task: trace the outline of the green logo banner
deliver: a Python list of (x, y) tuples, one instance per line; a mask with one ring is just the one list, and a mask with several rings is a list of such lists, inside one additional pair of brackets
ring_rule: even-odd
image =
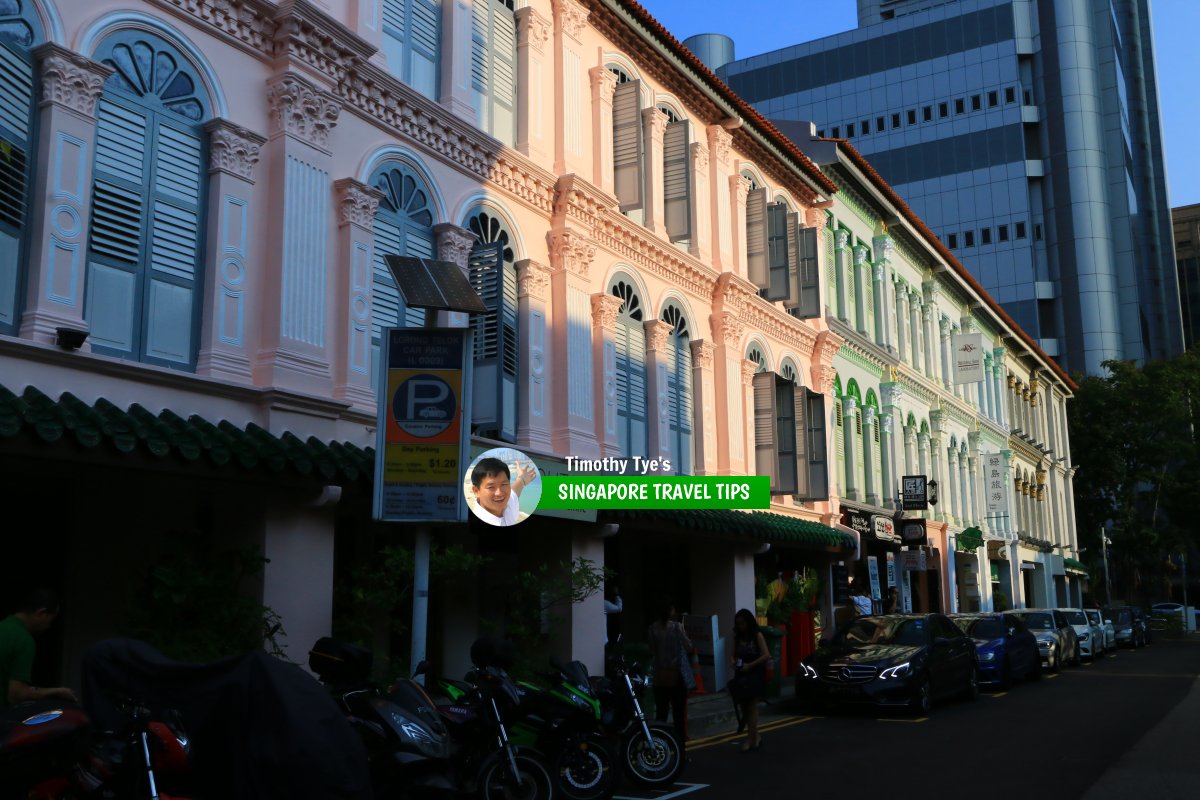
[(763, 509), (769, 509), (771, 500), (769, 476), (544, 476), (539, 509)]

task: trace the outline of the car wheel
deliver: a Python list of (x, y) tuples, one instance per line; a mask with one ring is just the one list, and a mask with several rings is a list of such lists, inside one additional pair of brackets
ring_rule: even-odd
[(926, 675), (923, 679), (916, 692), (910, 701), (909, 706), (910, 711), (920, 716), (926, 716), (930, 713), (932, 706), (932, 686), (929, 678)]
[(1052, 647), (1049, 654), (1048, 661), (1049, 670), (1054, 673), (1060, 673), (1061, 665), (1059, 661), (1057, 650)]

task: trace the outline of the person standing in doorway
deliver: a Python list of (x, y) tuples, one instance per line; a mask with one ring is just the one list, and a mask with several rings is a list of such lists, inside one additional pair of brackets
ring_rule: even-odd
[(55, 699), (77, 702), (76, 696), (71, 689), (63, 687), (37, 687), (33, 685), (32, 673), (36, 650), (35, 637), (50, 629), (59, 612), (60, 606), (57, 596), (49, 590), (41, 589), (32, 592), (25, 597), (16, 613), (0, 621), (0, 690), (0, 707), (29, 701)]
[(675, 732), (681, 744), (687, 741), (687, 688), (681, 671), (683, 659), (692, 649), (692, 644), (688, 638), (681, 623), (676, 620), (676, 608), (671, 600), (664, 598), (660, 603), (655, 619), (648, 628), (648, 639), (654, 664), (653, 688), (656, 707), (656, 721), (666, 723), (670, 711)]
[(868, 616), (874, 613), (873, 602), (863, 586), (862, 581), (855, 579), (851, 593), (851, 598), (858, 616)]

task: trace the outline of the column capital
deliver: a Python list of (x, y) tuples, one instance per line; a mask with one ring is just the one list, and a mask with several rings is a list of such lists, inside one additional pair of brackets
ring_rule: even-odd
[(951, 333), (951, 324), (949, 319), (945, 317), (941, 317), (939, 321), (939, 325), (942, 338), (948, 338)]
[(583, 5), (573, 0), (553, 0), (552, 5), (555, 16), (564, 33), (578, 42), (581, 42), (581, 35), (587, 23), (589, 12)]
[(865, 426), (873, 426), (876, 419), (876, 409), (872, 406), (864, 406), (863, 411), (864, 415), (863, 420)]
[(880, 384), (881, 398), (883, 402), (883, 408), (895, 407), (904, 394), (902, 383), (894, 382)]
[(667, 115), (662, 111), (655, 107), (642, 109), (643, 121), (650, 131), (653, 139), (660, 140), (663, 138), (668, 121)]
[(252, 183), (254, 169), (260, 159), (261, 146), (266, 143), (266, 138), (223, 118), (215, 118), (206, 123), (204, 127), (209, 136), (209, 173), (224, 172)]
[(268, 91), (267, 96), (273, 137), (284, 134), (290, 134), (324, 152), (329, 153), (329, 134), (337, 124), (342, 107), (332, 94), (321, 90), (294, 73), (285, 73), (268, 81)]
[(371, 230), (378, 207), (384, 196), (381, 191), (351, 178), (345, 178), (334, 182), (337, 199), (339, 225), (353, 224), (366, 230)]
[(744, 387), (749, 388), (753, 385), (753, 378), (759, 369), (759, 365), (754, 362), (744, 358), (741, 363), (741, 367), (742, 383)]
[(719, 125), (708, 125), (707, 130), (710, 150), (717, 162), (726, 162), (728, 158), (732, 141), (732, 136), (729, 132)]
[(589, 69), (589, 74), (593, 88), (599, 93), (599, 100), (611, 104), (613, 100), (619, 77), (606, 66), (597, 66)]
[(589, 268), (595, 256), (596, 247), (581, 234), (571, 229), (564, 229), (559, 231), (552, 231), (547, 235), (552, 267), (555, 271), (566, 271), (584, 278), (588, 277)]
[(738, 206), (743, 206), (746, 204), (751, 185), (750, 180), (741, 175), (731, 175), (729, 178), (730, 189), (735, 195), (735, 199)]
[(591, 294), (591, 302), (593, 321), (594, 326), (603, 330), (615, 330), (617, 318), (624, 301), (616, 296), (602, 292)]
[(894, 422), (894, 417), (890, 414), (881, 414), (881, 433), (887, 436), (891, 436), (893, 432)]
[(849, 243), (850, 233), (846, 228), (838, 228), (835, 232), (835, 248), (839, 250), (846, 249)]
[(112, 68), (87, 58), (55, 43), (46, 43), (34, 49), (33, 54), (39, 63), (42, 90), (41, 103), (58, 105), (90, 118), (95, 118), (96, 104), (103, 92), (105, 81), (116, 71)]
[(450, 223), (439, 223), (433, 227), (437, 243), (437, 250), (440, 259), (451, 261), (466, 270), (471, 250), (478, 240), (476, 235), (465, 229)]
[(902, 427), (904, 440), (906, 444), (911, 444), (915, 443), (917, 436), (917, 431), (915, 425), (906, 425)]
[(529, 6), (522, 8), (518, 8), (514, 13), (517, 24), (518, 38), (518, 46), (528, 45), (538, 52), (542, 52), (552, 33), (552, 23), (533, 7)]
[(690, 147), (693, 166), (697, 171), (706, 171), (709, 163), (709, 150), (706, 144), (699, 141), (691, 143)]
[(526, 297), (544, 302), (548, 301), (551, 278), (551, 268), (531, 259), (524, 259), (515, 263), (518, 285), (518, 298)]
[(841, 399), (843, 406), (844, 412), (849, 413), (855, 412), (858, 406), (858, 400), (854, 397), (850, 395), (843, 395)]
[(731, 312), (724, 312), (720, 314), (715, 314), (710, 317), (710, 323), (712, 327), (715, 341), (721, 346), (737, 348), (741, 340), (744, 330), (744, 323)]
[(853, 262), (856, 267), (860, 267), (867, 262), (867, 257), (870, 250), (864, 245), (855, 245), (852, 250), (853, 256)]
[(692, 340), (689, 344), (694, 365), (698, 366), (702, 369), (709, 370), (713, 369), (714, 360), (715, 346), (707, 341), (701, 340)]
[(671, 324), (661, 320), (653, 319), (644, 322), (643, 326), (646, 338), (646, 345), (648, 350), (661, 351), (665, 349), (666, 341), (673, 328)]

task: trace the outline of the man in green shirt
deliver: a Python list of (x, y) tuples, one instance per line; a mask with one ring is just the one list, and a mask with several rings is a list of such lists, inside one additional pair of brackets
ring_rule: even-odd
[(32, 671), (36, 648), (34, 636), (43, 633), (51, 627), (59, 611), (59, 602), (55, 594), (47, 590), (36, 590), (27, 596), (16, 613), (0, 622), (0, 707), (34, 700), (57, 699), (78, 702), (75, 694), (67, 687), (39, 688), (32, 685)]

